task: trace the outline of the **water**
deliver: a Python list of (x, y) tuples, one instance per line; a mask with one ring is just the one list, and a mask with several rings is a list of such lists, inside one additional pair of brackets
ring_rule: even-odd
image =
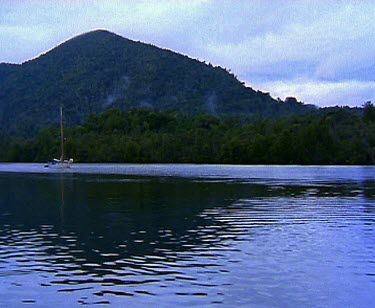
[(0, 306), (17, 307), (23, 304), (38, 307), (70, 307), (82, 305), (142, 306), (158, 304), (163, 307), (181, 306), (318, 307), (369, 307), (375, 304), (375, 167), (345, 167), (160, 165), (94, 165), (76, 164), (71, 169), (58, 173), (39, 164), (0, 164)]

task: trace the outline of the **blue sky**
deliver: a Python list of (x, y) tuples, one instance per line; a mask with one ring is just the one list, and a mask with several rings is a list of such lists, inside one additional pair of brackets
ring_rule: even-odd
[(156, 1), (84, 0), (57, 0), (53, 1), (33, 0), (0, 0), (0, 62), (19, 63), (35, 57), (73, 36), (95, 29), (106, 29), (133, 40), (150, 43), (229, 69), (249, 86), (270, 93), (274, 97), (296, 96), (301, 101), (322, 106), (343, 105), (360, 106), (367, 100), (375, 101), (375, 1), (295, 1), (281, 0), (277, 1), (215, 0), (160, 0)]

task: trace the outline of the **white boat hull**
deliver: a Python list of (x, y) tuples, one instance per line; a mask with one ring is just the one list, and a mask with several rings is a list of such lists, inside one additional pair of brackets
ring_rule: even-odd
[(73, 163), (73, 159), (72, 159), (61, 161), (57, 159), (53, 159), (51, 162), (44, 166), (46, 167), (58, 169), (70, 168), (70, 167)]
[(57, 158), (52, 159), (50, 162), (45, 165), (45, 167), (61, 169), (70, 168), (71, 164), (73, 163), (73, 159), (69, 159), (69, 160), (64, 159), (64, 144), (63, 125), (63, 116), (62, 105), (60, 108), (60, 123), (61, 135), (60, 133), (61, 141), (61, 155), (60, 159), (55, 159)]

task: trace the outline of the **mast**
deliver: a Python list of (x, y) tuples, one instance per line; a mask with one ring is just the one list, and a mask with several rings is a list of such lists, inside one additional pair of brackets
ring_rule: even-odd
[(61, 139), (61, 156), (60, 161), (63, 162), (64, 162), (64, 144), (63, 146), (64, 142), (63, 129), (63, 113), (62, 109), (63, 110), (62, 106), (60, 106), (60, 129), (61, 133), (60, 131)]

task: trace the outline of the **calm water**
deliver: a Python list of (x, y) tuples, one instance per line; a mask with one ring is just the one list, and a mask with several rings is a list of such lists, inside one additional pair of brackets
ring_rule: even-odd
[(38, 307), (71, 307), (83, 305), (143, 306), (149, 304), (164, 307), (182, 306), (317, 307), (369, 307), (375, 305), (375, 167), (221, 166), (181, 165), (93, 165), (77, 164), (67, 171), (56, 173), (38, 164), (0, 164), (0, 306), (18, 307), (23, 304)]

